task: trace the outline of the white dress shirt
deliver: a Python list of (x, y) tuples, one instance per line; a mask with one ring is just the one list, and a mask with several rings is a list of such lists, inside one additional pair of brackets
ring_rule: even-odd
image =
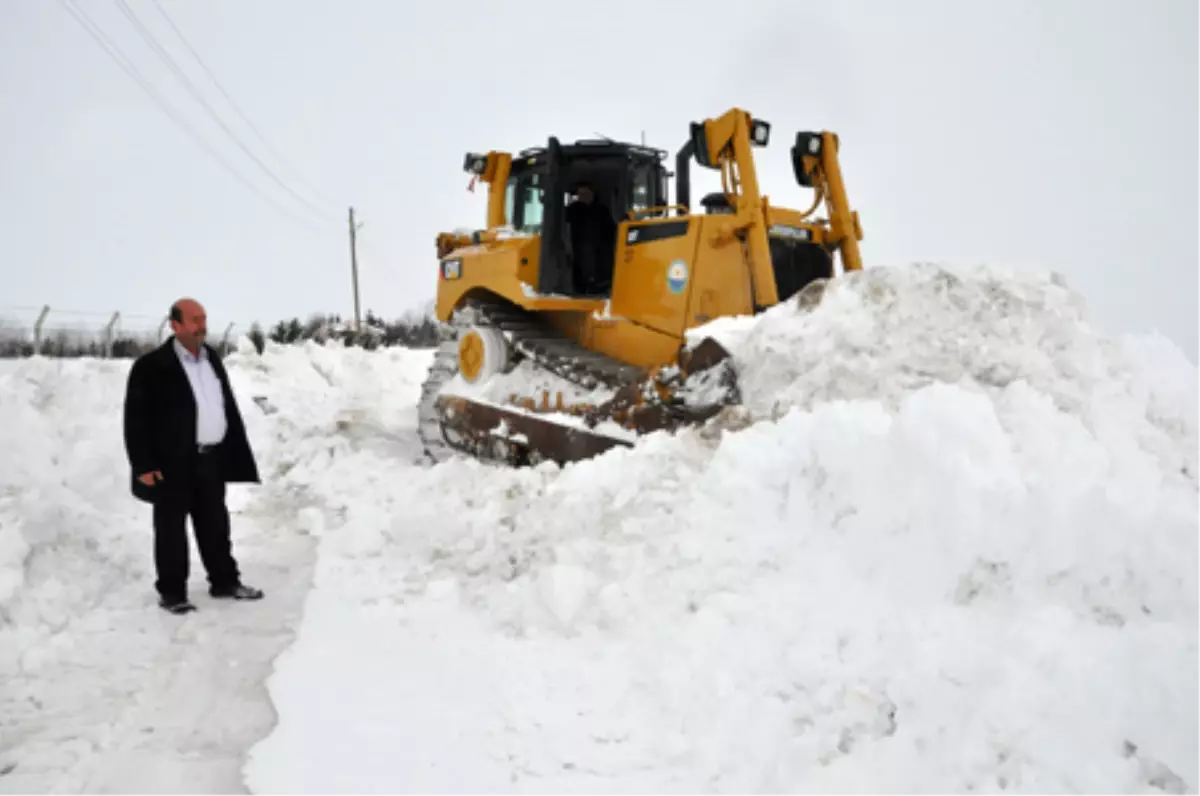
[(174, 348), (187, 376), (196, 402), (197, 414), (196, 443), (203, 445), (216, 445), (224, 439), (227, 428), (223, 394), (220, 382), (209, 360), (207, 349), (202, 345), (199, 350), (199, 356), (194, 356), (176, 340), (174, 344)]

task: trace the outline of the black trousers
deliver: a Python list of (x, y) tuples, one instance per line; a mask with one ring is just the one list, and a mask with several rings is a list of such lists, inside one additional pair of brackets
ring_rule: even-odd
[(602, 283), (602, 265), (598, 242), (584, 239), (574, 246), (573, 274), (576, 292), (592, 292), (598, 290)]
[(189, 470), (186, 474), (177, 473), (155, 486), (162, 490), (153, 506), (153, 519), (155, 536), (154, 555), (157, 573), (156, 590), (164, 597), (179, 599), (186, 598), (189, 573), (189, 551), (185, 520), (190, 516), (201, 560), (206, 570), (211, 588), (217, 590), (232, 588), (239, 583), (239, 571), (231, 550), (230, 519), (225, 502), (225, 485), (220, 468), (219, 454), (212, 451), (194, 454)]

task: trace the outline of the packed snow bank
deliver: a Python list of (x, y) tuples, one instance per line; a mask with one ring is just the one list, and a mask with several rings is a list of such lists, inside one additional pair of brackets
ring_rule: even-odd
[(748, 411), (675, 438), (659, 434), (585, 464), (511, 472), (456, 460), (431, 469), (410, 468), (377, 450), (336, 451), (289, 475), (325, 508), (309, 518), (321, 548), (304, 623), (269, 685), (281, 722), (250, 755), (246, 783), (260, 791), (488, 790), (493, 791), (965, 790), (1147, 792), (1197, 790), (1197, 370), (1163, 340), (1103, 341), (1084, 323), (1081, 303), (1057, 282), (987, 269), (915, 268), (871, 271), (848, 279), (811, 312), (784, 305), (747, 323), (724, 323), (739, 366)]
[[(1162, 337), (1128, 337), (1116, 342), (1101, 336), (1089, 324), (1085, 302), (1056, 275), (995, 267), (919, 264), (908, 267), (866, 269), (829, 281), (825, 289), (778, 306), (760, 316), (722, 319), (690, 331), (689, 338), (715, 337), (735, 355), (747, 407), (758, 415), (840, 399), (881, 401), (890, 408), (917, 389), (935, 383), (954, 384), (995, 397), (1012, 384), (1022, 382), (1052, 399), (1058, 408), (1089, 422), (1108, 414), (1110, 422), (1122, 421), (1122, 411), (1132, 419), (1157, 425), (1194, 419), (1197, 401), (1196, 369), (1177, 347)], [(1177, 431), (1195, 435), (1195, 423)]]
[[(208, 599), (204, 571), (192, 542), (191, 593), (200, 611), (186, 617), (168, 616), (154, 607), (152, 527), (149, 507), (131, 498), (121, 432), (121, 410), (129, 361), (35, 358), (0, 362), (0, 602), (0, 792), (241, 791), (242, 755), (276, 720), (263, 685), (275, 655), (288, 644), (311, 575), (312, 545), (302, 520), (320, 506), (279, 474), (303, 467), (307, 458), (326, 457), (363, 445), (391, 456), (414, 458), (411, 385), (389, 381), (388, 362), (405, 356), (421, 359), (424, 352), (388, 351), (374, 355), (317, 346), (269, 347), (261, 358), (248, 343), (226, 361), (265, 481), (261, 487), (234, 486), (229, 489), (235, 551), (247, 582), (266, 590), (261, 603), (222, 604)], [(390, 404), (400, 389), (400, 407)], [(374, 426), (408, 423), (408, 428)]]
[[(138, 513), (128, 499), (127, 471), (114, 470), (111, 465), (121, 457), (120, 408), (127, 362), (37, 359), (6, 362), (0, 377), (0, 450), (0, 527), (0, 610), (5, 620), (0, 663), (6, 670), (15, 663), (23, 649), (30, 648), (66, 622), (84, 612), (107, 591), (139, 568), (146, 551), (135, 544), (146, 531), (120, 528)], [(106, 404), (115, 408), (98, 412)]]

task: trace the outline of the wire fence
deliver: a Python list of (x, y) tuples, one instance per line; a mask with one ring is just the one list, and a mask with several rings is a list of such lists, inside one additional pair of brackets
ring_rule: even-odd
[[(36, 355), (60, 357), (81, 356), (111, 358), (135, 356), (158, 345), (171, 334), (167, 317), (158, 318), (142, 315), (123, 317), (119, 311), (108, 313), (91, 311), (59, 310), (46, 305), (38, 308), (17, 307), (0, 310), (0, 356), (9, 358)], [(210, 343), (223, 354), (231, 350), (241, 335), (250, 333), (251, 327), (230, 322), (223, 324), (210, 324)]]
[[(41, 307), (0, 308), (0, 358), (39, 356), (58, 357), (126, 358), (139, 356), (159, 345), (171, 335), (169, 318), (140, 315), (123, 316), (121, 312), (58, 310), (45, 304)], [(386, 322), (369, 312), (359, 327), (334, 315), (312, 315), (306, 322), (296, 318), (265, 328), (257, 322), (244, 323), (216, 318), (209, 322), (209, 342), (223, 357), (235, 348), (243, 336), (248, 337), (261, 354), (267, 342), (287, 344), (312, 340), (319, 342), (339, 340), (346, 344), (370, 348), (399, 345), (422, 348), (438, 345), (445, 329), (428, 313), (413, 313), (397, 321)]]

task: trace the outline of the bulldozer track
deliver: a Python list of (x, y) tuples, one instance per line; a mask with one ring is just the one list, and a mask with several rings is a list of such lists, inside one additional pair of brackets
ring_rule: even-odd
[(451, 339), (445, 340), (439, 345), (424, 383), (418, 408), (418, 435), (423, 446), (425, 456), (435, 464), (448, 460), (455, 455), (455, 450), (446, 442), (442, 429), (442, 423), (435, 406), (436, 399), (443, 385), (457, 373), (457, 333)]
[(454, 315), (449, 324), (450, 335), (438, 347), (424, 383), (418, 408), (418, 434), (424, 447), (424, 454), (435, 464), (450, 459), (458, 452), (477, 458), (475, 451), (459, 447), (447, 438), (435, 404), (442, 387), (458, 373), (457, 354), (459, 336), (472, 325), (491, 326), (504, 332), (511, 350), (519, 357), (529, 359), (540, 368), (560, 377), (583, 389), (619, 388), (643, 378), (646, 371), (585, 347), (546, 323), (533, 313), (498, 301), (475, 301)]

